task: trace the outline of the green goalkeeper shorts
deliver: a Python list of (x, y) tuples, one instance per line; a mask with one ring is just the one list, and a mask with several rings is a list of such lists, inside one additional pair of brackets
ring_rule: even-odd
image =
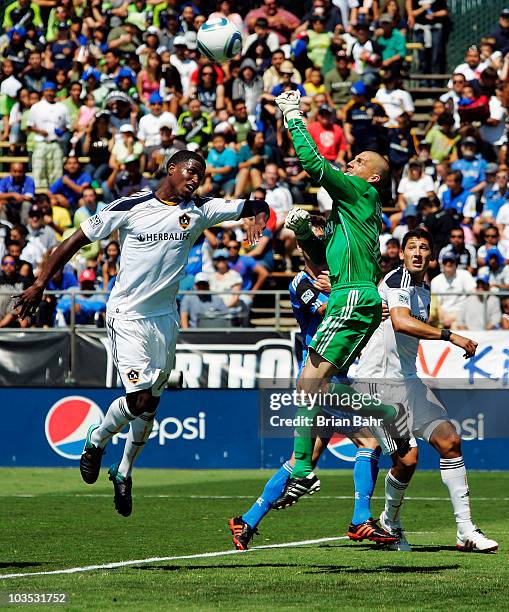
[(323, 320), (309, 345), (318, 354), (341, 370), (346, 370), (355, 360), (381, 322), (382, 302), (375, 285), (367, 283), (345, 286), (333, 287)]

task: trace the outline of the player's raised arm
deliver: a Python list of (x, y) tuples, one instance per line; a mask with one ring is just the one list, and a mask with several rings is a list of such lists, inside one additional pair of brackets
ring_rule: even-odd
[(34, 283), (19, 295), (15, 296), (17, 300), (15, 304), (15, 308), (19, 309), (18, 314), (21, 319), (25, 318), (36, 310), (41, 302), (44, 291), (49, 281), (55, 273), (65, 265), (73, 256), (77, 252), (84, 246), (90, 243), (91, 241), (80, 228), (60, 244), (55, 250), (42, 267), (38, 276)]
[(284, 115), (285, 124), (291, 132), (296, 153), (303, 167), (311, 177), (327, 190), (336, 204), (346, 203), (355, 204), (359, 199), (369, 188), (368, 183), (376, 187), (386, 181), (389, 175), (389, 169), (387, 161), (380, 154), (370, 151), (360, 154), (348, 164), (346, 173), (331, 165), (319, 152), (301, 117), (300, 104), (300, 95), (298, 91), (289, 91), (282, 94), (275, 99), (276, 103)]

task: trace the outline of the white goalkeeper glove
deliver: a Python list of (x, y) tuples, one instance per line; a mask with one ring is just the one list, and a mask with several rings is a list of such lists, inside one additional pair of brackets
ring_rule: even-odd
[(294, 232), (297, 239), (308, 239), (312, 234), (310, 213), (300, 208), (296, 207), (290, 210), (285, 220), (284, 227)]
[(275, 98), (275, 102), (283, 114), (285, 128), (288, 127), (288, 120), (301, 117), (302, 114), (300, 110), (300, 102), (301, 94), (297, 89), (296, 91), (288, 91), (281, 94)]

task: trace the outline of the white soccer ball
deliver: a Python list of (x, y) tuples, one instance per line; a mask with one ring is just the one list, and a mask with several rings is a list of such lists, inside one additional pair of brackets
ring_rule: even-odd
[(210, 60), (218, 64), (230, 60), (241, 51), (242, 43), (241, 33), (231, 21), (222, 17), (211, 18), (200, 27), (197, 34), (197, 46), (200, 53), (204, 55)]

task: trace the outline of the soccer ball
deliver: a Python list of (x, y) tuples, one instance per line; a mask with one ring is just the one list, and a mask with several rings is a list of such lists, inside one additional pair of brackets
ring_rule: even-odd
[(200, 53), (204, 55), (213, 62), (218, 63), (224, 62), (230, 60), (241, 51), (242, 41), (240, 32), (232, 22), (225, 18), (221, 17), (211, 18), (199, 28), (197, 35), (197, 46)]

